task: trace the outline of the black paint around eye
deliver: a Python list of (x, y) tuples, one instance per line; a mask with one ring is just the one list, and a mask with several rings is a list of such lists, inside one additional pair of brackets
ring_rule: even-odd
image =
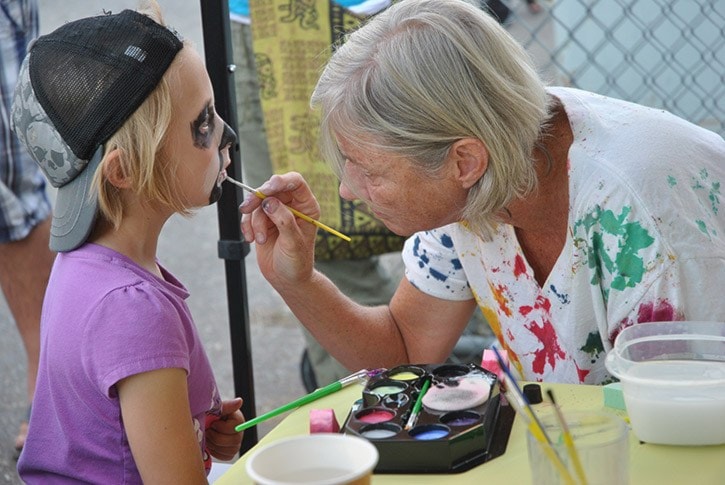
[[(198, 116), (197, 119), (192, 122), (190, 127), (193, 140), (194, 140), (194, 146), (201, 149), (206, 149), (210, 147), (211, 142), (215, 126), (215, 118), (213, 108), (212, 106), (206, 106)], [(203, 124), (208, 124), (208, 129), (206, 133), (202, 133), (201, 128)]]
[[(235, 144), (237, 140), (236, 134), (228, 124), (224, 122), (223, 131), (219, 147), (218, 160), (219, 158), (219, 167), (220, 173), (224, 168), (224, 150), (232, 148), (233, 144)], [(222, 194), (222, 185), (219, 181), (212, 189), (209, 199), (209, 204), (213, 204), (219, 200)]]
[(230, 126), (226, 123), (224, 123), (223, 134), (220, 142), (219, 149), (221, 151), (227, 148), (232, 148), (232, 145), (236, 143), (237, 137), (235, 133)]

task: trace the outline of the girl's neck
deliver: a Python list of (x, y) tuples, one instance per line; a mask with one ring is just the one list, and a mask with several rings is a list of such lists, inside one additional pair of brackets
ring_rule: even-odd
[(163, 278), (160, 270), (156, 262), (156, 253), (161, 230), (168, 217), (164, 218), (154, 217), (150, 211), (137, 217), (126, 215), (118, 229), (114, 229), (112, 225), (103, 219), (98, 221), (89, 241), (106, 247), (124, 255), (157, 277)]

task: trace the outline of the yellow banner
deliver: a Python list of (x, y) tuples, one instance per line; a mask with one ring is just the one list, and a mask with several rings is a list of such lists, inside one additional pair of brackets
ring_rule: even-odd
[(345, 31), (355, 28), (362, 18), (328, 0), (252, 0), (250, 4), (254, 50), (260, 86), (260, 94), (271, 161), (275, 172), (297, 171), (301, 173), (309, 183), (321, 206), (321, 221), (351, 237), (353, 241), (349, 243), (323, 231), (318, 231), (316, 253), (317, 259), (357, 259), (400, 250), (405, 239), (393, 234), (371, 214), (366, 205), (357, 201), (347, 201), (339, 197), (337, 177), (320, 158), (317, 146), (319, 116), (309, 108), (309, 100), (322, 68), (330, 57), (332, 45)]

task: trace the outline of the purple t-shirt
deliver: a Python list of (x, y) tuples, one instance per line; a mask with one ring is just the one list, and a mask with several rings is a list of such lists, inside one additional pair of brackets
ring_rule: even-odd
[(162, 368), (182, 368), (186, 370), (192, 416), (200, 448), (204, 450), (205, 419), (208, 414), (219, 415), (221, 401), (212, 370), (185, 301), (189, 294), (185, 287), (162, 267), (163, 280), (156, 277), (123, 255), (99, 245), (87, 244), (74, 251), (57, 255), (45, 296), (41, 325), (41, 357), (28, 437), (18, 464), (18, 472), (26, 483), (52, 484), (84, 481), (89, 483), (122, 484), (142, 483), (123, 426), (115, 383), (125, 377)]

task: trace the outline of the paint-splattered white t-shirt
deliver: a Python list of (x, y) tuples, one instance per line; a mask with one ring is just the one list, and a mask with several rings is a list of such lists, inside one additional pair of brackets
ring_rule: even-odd
[(575, 137), (569, 152), (569, 204), (568, 233), (564, 248), (543, 287), (536, 282), (511, 225), (500, 225), (492, 241), (484, 242), (459, 223), (413, 235), (407, 242), (403, 252), (408, 280), (423, 292), (442, 299), (461, 300), (475, 298), (503, 348), (508, 351), (511, 362), (525, 380), (596, 384), (611, 381), (603, 361), (617, 334), (625, 327), (640, 322), (672, 320), (725, 320), (725, 211), (720, 185), (725, 178), (725, 142), (721, 136), (691, 124), (668, 113), (570, 88), (549, 88), (549, 92), (562, 100)]

